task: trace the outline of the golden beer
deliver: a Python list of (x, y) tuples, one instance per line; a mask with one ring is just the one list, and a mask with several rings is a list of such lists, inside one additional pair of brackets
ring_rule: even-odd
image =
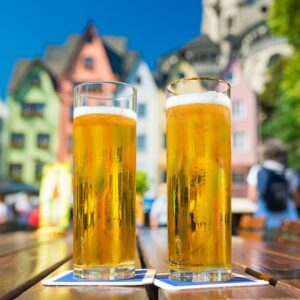
[[(87, 277), (112, 279), (126, 277), (122, 272), (134, 274), (135, 256), (135, 187), (136, 157), (136, 120), (129, 114), (114, 113), (115, 111), (119, 112), (118, 108), (102, 107), (99, 113), (93, 113), (93, 107), (83, 108), (75, 108), (74, 129), (74, 176), (73, 180), (74, 200), (74, 274), (84, 278), (87, 270), (91, 271)], [(95, 270), (95, 276), (92, 275)]]
[[(189, 94), (172, 97), (168, 99), (167, 116), (167, 173), (168, 195), (168, 233), (169, 267), (170, 276), (175, 279), (191, 281), (218, 281), (230, 279), (231, 273), (231, 123), (230, 100), (227, 96), (215, 94), (223, 98), (228, 98), (223, 101), (203, 101), (206, 95), (200, 95), (197, 102), (197, 95), (193, 94), (191, 103), (188, 99)], [(177, 101), (177, 97), (182, 97)]]

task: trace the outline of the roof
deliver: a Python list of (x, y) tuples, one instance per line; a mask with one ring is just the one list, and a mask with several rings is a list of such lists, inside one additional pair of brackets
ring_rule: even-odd
[[(67, 70), (73, 57), (76, 55), (80, 48), (80, 45), (87, 35), (96, 35), (97, 31), (93, 24), (89, 24), (83, 34), (73, 34), (69, 35), (65, 44), (63, 45), (52, 45), (48, 46), (45, 52), (43, 60), (18, 60), (15, 65), (12, 75), (9, 89), (14, 90), (19, 84), (26, 74), (29, 68), (34, 61), (38, 61), (45, 66), (55, 78)], [(132, 68), (136, 60), (140, 57), (139, 53), (127, 49), (127, 38), (122, 36), (106, 36), (102, 38), (110, 62), (114, 73), (118, 74), (120, 78), (126, 77)]]
[(19, 83), (22, 78), (26, 75), (28, 68), (31, 65), (32, 61), (30, 60), (20, 59), (19, 61), (18, 59), (14, 66), (13, 70), (9, 87), (9, 90), (14, 90)]
[(126, 37), (118, 36), (104, 36), (103, 38), (104, 44), (113, 50), (118, 54), (120, 55), (124, 55), (126, 53), (127, 49), (127, 39)]
[(73, 34), (68, 37), (67, 42), (64, 46), (56, 46), (52, 45), (50, 46), (46, 49), (44, 59), (45, 63), (50, 70), (56, 75), (57, 75), (61, 74), (66, 67), (80, 41), (81, 37), (81, 36), (77, 34)]
[(20, 60), (17, 60), (13, 69), (13, 70), (9, 87), (9, 91), (14, 91), (18, 86), (23, 79), (27, 74), (32, 66), (35, 65), (39, 65), (46, 69), (49, 73), (53, 81), (54, 86), (56, 87), (56, 81), (54, 75), (50, 69), (48, 68), (44, 62), (38, 59), (27, 60), (23, 59), (18, 59)]
[(207, 35), (204, 34), (192, 40), (186, 44), (184, 46), (170, 52), (165, 55), (160, 59), (159, 64), (163, 63), (166, 59), (175, 54), (179, 55), (186, 52), (187, 51), (191, 51), (203, 53), (218, 53), (220, 52), (220, 48), (219, 44), (213, 42)]
[(122, 71), (122, 78), (126, 78), (130, 72), (133, 68), (135, 63), (140, 59), (140, 55), (138, 52), (130, 51), (123, 57)]
[(199, 37), (196, 38), (185, 45), (181, 48), (178, 50), (195, 50), (203, 52), (207, 52), (208, 50), (216, 52), (217, 51), (218, 52), (220, 48), (219, 44), (213, 42), (207, 35), (204, 34)]

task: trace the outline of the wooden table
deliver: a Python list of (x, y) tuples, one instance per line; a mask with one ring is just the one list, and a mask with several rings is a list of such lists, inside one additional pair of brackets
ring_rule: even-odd
[[(270, 286), (242, 287), (219, 289), (193, 290), (176, 292), (159, 289), (153, 290), (154, 298), (175, 300), (184, 299), (284, 299), (300, 299), (300, 248), (288, 247), (278, 244), (269, 244), (264, 242), (252, 241), (247, 241), (241, 238), (233, 238), (233, 251), (232, 255), (233, 261), (233, 271), (237, 273), (243, 274), (247, 273), (255, 277), (270, 281)], [(167, 230), (161, 228), (154, 230), (145, 230), (140, 233), (138, 240), (143, 263), (146, 267), (156, 269), (158, 273), (162, 273), (166, 272), (168, 268), (167, 259)]]
[[(16, 297), (20, 299), (140, 299), (243, 299), (300, 299), (300, 251), (299, 247), (253, 241), (246, 241), (240, 238), (233, 238), (233, 271), (243, 274), (247, 273), (259, 278), (267, 279), (271, 284), (267, 286), (217, 289), (195, 290), (172, 292), (161, 290), (152, 285), (144, 287), (45, 287), (40, 282), (47, 277), (55, 275), (64, 270), (72, 269), (72, 238), (70, 234), (63, 237), (40, 237), (34, 233), (13, 233), (0, 235), (0, 270), (1, 274), (0, 289), (0, 299), (12, 299)], [(140, 231), (138, 238), (138, 248), (136, 260), (136, 266), (156, 269), (159, 273), (167, 271), (167, 229), (152, 230), (146, 229)]]
[[(63, 271), (72, 269), (72, 237), (70, 233), (64, 237), (47, 237), (41, 238), (36, 233), (21, 233), (5, 234), (0, 235), (0, 272), (1, 276), (0, 285), (0, 299), (14, 299), (16, 296), (19, 299), (53, 299), (57, 300), (62, 299), (110, 299), (119, 300), (139, 299), (143, 300), (149, 298), (145, 287), (127, 287), (125, 288), (115, 287), (47, 287), (42, 285), (41, 281), (47, 277), (51, 277)], [(139, 256), (137, 250), (136, 265), (137, 269), (141, 267)]]

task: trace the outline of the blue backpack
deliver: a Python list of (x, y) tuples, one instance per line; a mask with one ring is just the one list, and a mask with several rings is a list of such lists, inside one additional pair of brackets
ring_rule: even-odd
[(285, 170), (281, 173), (276, 172), (272, 170), (263, 167), (258, 173), (258, 190), (260, 194), (260, 198), (264, 200), (269, 211), (274, 212), (282, 212), (287, 209), (289, 194), (289, 185), (287, 180), (285, 176)]

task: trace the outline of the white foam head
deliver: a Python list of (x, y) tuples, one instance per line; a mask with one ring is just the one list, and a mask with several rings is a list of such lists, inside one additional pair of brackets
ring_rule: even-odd
[(109, 114), (118, 115), (130, 118), (136, 120), (137, 116), (135, 112), (129, 109), (126, 109), (118, 107), (95, 106), (94, 106), (84, 106), (80, 107), (75, 107), (74, 110), (73, 118), (75, 119), (77, 117), (85, 115), (98, 114)]
[(225, 106), (231, 109), (231, 101), (229, 97), (222, 93), (217, 92), (213, 91), (207, 91), (209, 92), (199, 93), (190, 93), (179, 95), (175, 95), (168, 98), (166, 104), (166, 110), (172, 107), (177, 106), (183, 105), (198, 104), (216, 104)]

